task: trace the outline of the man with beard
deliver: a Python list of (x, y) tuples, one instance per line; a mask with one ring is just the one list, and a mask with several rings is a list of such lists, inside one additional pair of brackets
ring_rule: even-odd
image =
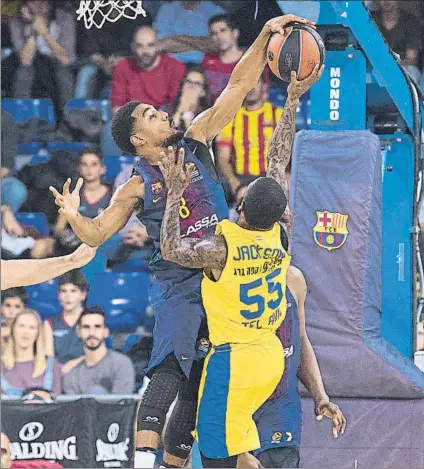
[(166, 113), (159, 111), (150, 105), (136, 101), (128, 103), (115, 113), (112, 123), (112, 135), (123, 152), (142, 156), (132, 177), (116, 191), (109, 206), (96, 219), (89, 219), (79, 214), (81, 179), (73, 192), (69, 191), (70, 179), (65, 183), (62, 194), (51, 188), (58, 205), (79, 238), (93, 247), (102, 244), (125, 225), (135, 209), (156, 248), (150, 264), (154, 275), (150, 296), (155, 315), (154, 344), (148, 371), (151, 380), (145, 392), (138, 416), (138, 429), (136, 446), (135, 467), (154, 467), (156, 452), (168, 410), (178, 393), (178, 400), (167, 427), (163, 466), (168, 467), (182, 467), (189, 455), (193, 441), (191, 432), (194, 428), (202, 363), (195, 358), (209, 349), (204, 325), (205, 317), (201, 297), (202, 270), (186, 268), (164, 260), (160, 252), (160, 233), (167, 197), (165, 181), (158, 165), (165, 157), (164, 149), (184, 148), (186, 165), (191, 171), (190, 183), (181, 197), (178, 211), (181, 236), (185, 238), (205, 238), (214, 234), (216, 224), (228, 215), (224, 193), (217, 177), (210, 150), (212, 140), (234, 117), (249, 91), (254, 88), (266, 64), (266, 45), (273, 32), (283, 32), (284, 25), (293, 21), (310, 24), (307, 20), (291, 15), (271, 19), (266, 23), (257, 39), (237, 64), (224, 91), (212, 107), (199, 115), (183, 135), (175, 130)]
[(87, 307), (81, 315), (78, 322), (77, 333), (83, 343), (84, 353), (84, 360), (64, 376), (63, 388), (66, 394), (133, 394), (135, 385), (135, 375), (131, 360), (125, 355), (115, 351), (107, 349), (105, 341), (109, 334), (109, 330), (106, 325), (105, 312), (99, 307)]
[(175, 100), (183, 77), (185, 73), (185, 66), (179, 61), (166, 55), (159, 55), (156, 44), (156, 34), (150, 26), (143, 26), (135, 31), (132, 44), (133, 56), (124, 59), (117, 64), (113, 74), (111, 96), (112, 111), (116, 111), (120, 107), (133, 100), (138, 100), (158, 108), (170, 105)]

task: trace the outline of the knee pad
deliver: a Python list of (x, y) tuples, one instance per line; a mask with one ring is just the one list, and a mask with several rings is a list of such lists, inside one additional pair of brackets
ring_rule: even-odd
[(143, 396), (142, 402), (138, 413), (137, 422), (137, 431), (148, 430), (161, 434), (165, 423), (167, 413), (172, 403), (175, 399), (179, 391), (181, 385), (182, 377), (181, 373), (177, 371), (164, 368), (159, 368), (154, 373), (149, 383)]
[(164, 439), (164, 445), (166, 452), (173, 456), (183, 459), (187, 459), (191, 451), (194, 439), (191, 433), (195, 429), (197, 406), (197, 401), (193, 400), (185, 400), (179, 397), (168, 423)]

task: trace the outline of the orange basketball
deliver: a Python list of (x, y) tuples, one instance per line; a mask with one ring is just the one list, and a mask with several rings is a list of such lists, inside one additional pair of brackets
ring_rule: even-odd
[(325, 60), (325, 48), (324, 43), (321, 37), (314, 29), (302, 24), (293, 24), (286, 27), (287, 34), (274, 33), (270, 39), (267, 48), (267, 56), (268, 64), (271, 70), (277, 77), (286, 82), (290, 82), (290, 77), (291, 71), (297, 71), (297, 80), (302, 80), (308, 77), (312, 72), (316, 64), (322, 65)]

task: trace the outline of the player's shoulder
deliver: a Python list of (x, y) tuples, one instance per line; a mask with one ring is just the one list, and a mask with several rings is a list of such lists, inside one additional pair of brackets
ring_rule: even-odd
[(287, 285), (290, 290), (297, 300), (302, 296), (306, 291), (307, 286), (305, 278), (301, 270), (294, 266), (290, 265), (287, 272)]
[(144, 182), (141, 176), (135, 174), (130, 177), (126, 182), (118, 187), (113, 196), (113, 200), (117, 201), (129, 198), (137, 198), (141, 199), (144, 198)]

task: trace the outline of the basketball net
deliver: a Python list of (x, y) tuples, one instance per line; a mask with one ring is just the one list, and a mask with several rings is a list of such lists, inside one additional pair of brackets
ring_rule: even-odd
[(133, 20), (140, 14), (146, 17), (146, 12), (142, 7), (142, 0), (81, 0), (78, 8), (76, 11), (77, 15), (77, 20), (84, 18), (85, 28), (90, 29), (93, 25), (100, 29), (106, 21), (112, 22), (116, 22), (122, 17)]

